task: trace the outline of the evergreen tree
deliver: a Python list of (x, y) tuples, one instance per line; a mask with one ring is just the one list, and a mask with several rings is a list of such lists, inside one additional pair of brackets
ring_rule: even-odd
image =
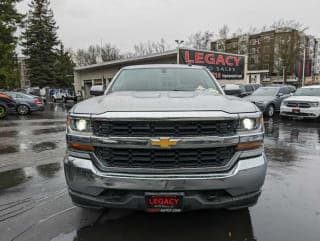
[(54, 19), (53, 12), (49, 6), (49, 0), (32, 0), (29, 6), (31, 10), (29, 11), (26, 23), (26, 28), (22, 35), (23, 40), (22, 45), (24, 47), (23, 54), (27, 56), (26, 64), (28, 69), (28, 75), (32, 86), (37, 86), (41, 87), (48, 86), (56, 86), (55, 76), (56, 48), (59, 43), (56, 31), (58, 30)]
[(54, 68), (55, 72), (55, 78), (57, 86), (63, 88), (67, 87), (71, 87), (73, 82), (73, 69), (75, 65), (74, 64), (72, 60), (71, 54), (67, 51), (64, 50), (64, 46), (60, 43), (60, 49), (57, 51), (56, 56), (56, 60)]
[(21, 0), (1, 0), (0, 3), (0, 88), (6, 88), (10, 89), (19, 87), (19, 77), (17, 69), (17, 62), (15, 50), (17, 43), (17, 39), (14, 35), (18, 25), (22, 21), (23, 15), (19, 14), (15, 8), (15, 4)]

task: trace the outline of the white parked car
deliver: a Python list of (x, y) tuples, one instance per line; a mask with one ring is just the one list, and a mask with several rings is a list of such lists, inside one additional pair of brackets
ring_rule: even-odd
[(280, 116), (293, 117), (307, 118), (314, 119), (320, 117), (320, 85), (314, 85), (312, 86), (308, 86), (297, 89), (294, 95), (290, 97), (283, 101), (280, 110)]

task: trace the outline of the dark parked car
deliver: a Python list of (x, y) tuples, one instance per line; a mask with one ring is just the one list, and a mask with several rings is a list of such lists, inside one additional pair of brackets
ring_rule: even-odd
[(8, 113), (15, 112), (16, 110), (17, 105), (15, 101), (15, 100), (11, 99), (13, 98), (3, 93), (0, 93), (0, 119), (5, 117)]
[(286, 85), (283, 85), (279, 86), (275, 86), (261, 87), (254, 92), (249, 96), (245, 97), (246, 100), (250, 101), (256, 105), (266, 116), (271, 117), (276, 113), (274, 112), (279, 112), (280, 110), (281, 102), (285, 99), (292, 95), (295, 91), (297, 89), (293, 86)]
[(258, 84), (243, 84), (239, 85), (235, 84), (227, 84), (222, 87), (225, 93), (225, 94), (240, 97), (244, 97), (252, 94), (255, 90), (259, 88), (261, 86)]
[(4, 93), (10, 96), (16, 101), (17, 105), (16, 111), (21, 115), (25, 115), (35, 111), (43, 111), (44, 109), (44, 105), (40, 97), (32, 95), (22, 93), (18, 92), (6, 92)]
[(239, 86), (241, 87), (240, 88), (241, 92), (239, 97), (244, 97), (250, 95), (256, 90), (262, 86), (259, 84), (243, 84)]

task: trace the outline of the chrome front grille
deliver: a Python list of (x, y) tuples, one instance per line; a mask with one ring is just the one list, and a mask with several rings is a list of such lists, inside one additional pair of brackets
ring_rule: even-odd
[(227, 165), (235, 153), (235, 149), (232, 145), (228, 147), (202, 148), (186, 149), (152, 149), (130, 148), (117, 148), (95, 147), (95, 154), (104, 167), (129, 168), (142, 168), (163, 169), (186, 168), (208, 168), (213, 167), (218, 168)]
[(166, 136), (171, 137), (214, 136), (231, 136), (236, 134), (238, 124), (238, 120), (224, 120), (202, 121), (115, 121), (93, 120), (92, 123), (93, 134), (96, 136), (101, 137), (117, 136), (118, 137), (161, 137)]
[(287, 103), (287, 107), (296, 108), (309, 108), (311, 107), (309, 103), (305, 102), (293, 102), (290, 101)]

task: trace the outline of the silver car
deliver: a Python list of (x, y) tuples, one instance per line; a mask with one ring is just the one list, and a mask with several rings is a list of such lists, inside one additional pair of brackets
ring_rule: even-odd
[(246, 97), (243, 99), (250, 101), (256, 105), (266, 116), (271, 117), (277, 112), (280, 112), (280, 107), (283, 100), (289, 97), (294, 93), (296, 89), (294, 86), (285, 85), (282, 85), (278, 86), (271, 86), (261, 87), (252, 93), (252, 95)]
[(119, 208), (143, 210), (150, 212), (177, 212), (195, 209), (235, 209), (244, 208), (256, 204), (265, 179), (267, 164), (263, 146), (264, 132), (262, 113), (254, 104), (237, 98), (226, 96), (213, 76), (205, 67), (178, 65), (146, 65), (126, 67), (120, 70), (102, 96), (91, 98), (76, 105), (69, 112), (67, 123), (67, 141), (68, 149), (64, 162), (66, 178), (72, 200), (76, 205), (87, 208)]

